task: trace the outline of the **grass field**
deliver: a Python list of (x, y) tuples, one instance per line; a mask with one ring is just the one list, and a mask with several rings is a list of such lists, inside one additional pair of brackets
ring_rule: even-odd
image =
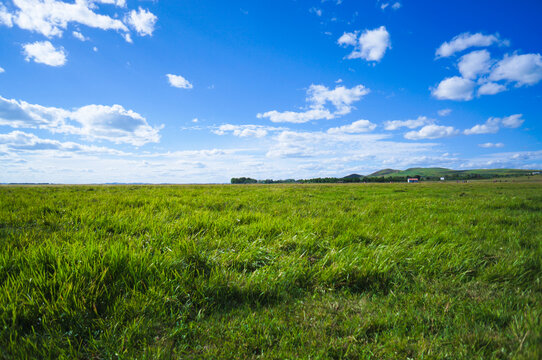
[(524, 182), (316, 185), (197, 186), (56, 186), (0, 187), (0, 358), (163, 359), (173, 358), (364, 359), (540, 359), (542, 352), (542, 182)]

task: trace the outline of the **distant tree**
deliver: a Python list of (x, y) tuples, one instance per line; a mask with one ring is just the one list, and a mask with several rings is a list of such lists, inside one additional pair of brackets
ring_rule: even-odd
[(242, 177), (238, 178), (231, 178), (231, 184), (253, 184), (259, 182), (255, 179), (254, 179), (246, 177)]

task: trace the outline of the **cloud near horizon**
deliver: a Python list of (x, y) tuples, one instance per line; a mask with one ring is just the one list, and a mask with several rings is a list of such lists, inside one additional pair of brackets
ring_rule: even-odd
[(127, 110), (120, 105), (105, 106), (101, 105), (89, 105), (78, 108), (72, 111), (59, 108), (42, 106), (12, 99), (7, 99), (0, 96), (0, 125), (15, 128), (30, 128), (47, 130), (53, 133), (61, 133), (81, 136), (91, 141), (98, 140), (106, 140), (118, 144), (124, 143), (139, 146), (152, 142), (157, 143), (160, 139), (159, 131), (162, 127), (151, 127), (143, 116), (131, 110)]

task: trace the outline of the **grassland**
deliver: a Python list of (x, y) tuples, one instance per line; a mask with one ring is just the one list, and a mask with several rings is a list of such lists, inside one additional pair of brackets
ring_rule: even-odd
[(531, 180), (524, 183), (462, 183), (215, 186), (70, 186), (0, 187), (0, 359), (47, 358), (111, 359), (236, 358), (293, 359), (297, 358), (404, 359), (539, 359), (542, 353), (542, 183)]

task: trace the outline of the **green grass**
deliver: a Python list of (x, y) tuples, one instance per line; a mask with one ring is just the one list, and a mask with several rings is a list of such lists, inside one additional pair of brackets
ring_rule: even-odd
[(520, 183), (462, 183), (212, 186), (58, 186), (0, 187), (0, 359), (67, 358), (96, 359), (243, 358), (290, 359), (302, 358), (401, 359), (540, 359), (542, 352), (542, 187), (540, 181)]

